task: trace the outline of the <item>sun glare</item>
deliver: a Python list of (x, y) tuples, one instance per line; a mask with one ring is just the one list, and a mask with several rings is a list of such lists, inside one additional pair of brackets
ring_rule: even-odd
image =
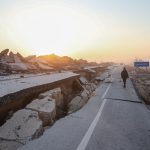
[(11, 33), (11, 38), (14, 42), (18, 43), (18, 42), (23, 44), (26, 49), (28, 49), (32, 50), (35, 54), (39, 55), (44, 54), (55, 53), (60, 55), (71, 54), (73, 49), (72, 48), (73, 46), (75, 50), (77, 48), (79, 49), (86, 46), (89, 46), (97, 38), (93, 39), (92, 37), (97, 37), (98, 40), (99, 36), (97, 33), (99, 32), (98, 24), (97, 26), (93, 21), (92, 23), (92, 18), (87, 14), (85, 14), (81, 12), (76, 12), (68, 8), (56, 6), (48, 6), (48, 7), (33, 8), (32, 7), (30, 11), (20, 11), (20, 13), (15, 15), (17, 17), (13, 18), (13, 19), (12, 23), (9, 28), (10, 29), (9, 34)]

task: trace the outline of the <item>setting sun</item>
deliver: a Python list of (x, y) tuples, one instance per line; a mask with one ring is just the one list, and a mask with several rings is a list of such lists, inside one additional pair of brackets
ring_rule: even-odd
[(149, 14), (149, 9), (148, 5), (139, 5), (141, 4), (132, 2), (128, 8), (128, 2), (118, 2), (118, 3), (99, 1), (87, 2), (83, 0), (83, 2), (78, 1), (63, 1), (65, 0), (51, 1), (46, 0), (44, 1), (38, 0), (35, 2), (34, 0), (28, 1), (19, 1), (15, 0), (12, 2), (1, 3), (0, 36), (1, 42), (0, 49), (10, 48), (15, 52), (20, 51), (24, 55), (34, 55), (32, 54), (41, 55), (54, 53), (61, 56), (66, 55), (76, 58), (80, 58), (97, 61), (107, 61), (111, 60), (116, 61), (133, 61), (134, 58), (147, 59), (150, 54), (149, 48), (150, 46), (149, 42), (150, 38), (149, 33), (149, 28), (150, 22), (147, 14)]
[[(18, 15), (16, 11), (15, 17), (9, 25), (9, 32), (10, 36), (14, 42), (18, 43), (19, 42), (26, 47), (23, 48), (34, 50), (32, 52), (38, 55), (51, 53), (55, 53), (61, 55), (67, 54), (71, 54), (72, 52), (72, 47), (74, 47), (74, 49), (82, 49), (82, 48), (90, 46), (95, 41), (99, 39), (99, 34), (97, 34), (99, 31), (98, 24), (96, 25), (93, 21), (92, 23), (92, 19), (89, 14), (85, 14), (81, 12), (78, 11), (76, 12), (70, 9), (66, 9), (63, 7), (57, 6), (53, 5), (55, 6), (49, 6), (42, 8), (31, 8), (31, 10), (27, 11), (20, 11)], [(95, 37), (93, 40), (93, 36)]]

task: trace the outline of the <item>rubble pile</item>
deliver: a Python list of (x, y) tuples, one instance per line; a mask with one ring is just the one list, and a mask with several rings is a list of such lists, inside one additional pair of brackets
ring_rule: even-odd
[(11, 119), (7, 120), (7, 122), (0, 128), (1, 138), (9, 140), (16, 140), (25, 141), (31, 139), (36, 136), (40, 134), (42, 131), (42, 121), (39, 119), (38, 112), (24, 109), (20, 110), (15, 113), (14, 114)]
[[(17, 73), (30, 73), (45, 72), (52, 71), (71, 70), (78, 70), (83, 68), (87, 66), (95, 65), (99, 65), (97, 63), (89, 62), (85, 61), (87, 60), (79, 59), (80, 60), (73, 59), (67, 56), (63, 56), (61, 57), (54, 54), (47, 55), (41, 56), (31, 55), (33, 56), (24, 57), (19, 53), (17, 53), (15, 54), (8, 49), (6, 49), (0, 52), (0, 75)], [(90, 72), (95, 73), (95, 71), (90, 68), (86, 69)]]
[(21, 143), (22, 144), (24, 144), (30, 140), (31, 140), (40, 136), (44, 131), (44, 127), (48, 126), (54, 123), (56, 116), (56, 104), (62, 103), (62, 96), (60, 87), (55, 89), (51, 90), (44, 93), (40, 94), (38, 98), (34, 100), (23, 109), (16, 112), (13, 115), (10, 119), (6, 121), (6, 123), (1, 126), (0, 129), (0, 146), (4, 148), (2, 149), (8, 149), (7, 145), (16, 143), (17, 145)]
[[(1, 102), (5, 108), (4, 107), (0, 110), (5, 114), (7, 113), (11, 114), (7, 118), (8, 120), (3, 121), (2, 125), (0, 128), (0, 149), (7, 150), (13, 150), (17, 149), (20, 145), (25, 144), (29, 141), (42, 135), (46, 128), (54, 123), (56, 119), (76, 111), (85, 105), (100, 82), (105, 80), (107, 75), (102, 73), (107, 68), (108, 64), (104, 66), (93, 63), (89, 63), (86, 61), (81, 59), (79, 60), (73, 60), (72, 58), (65, 56), (61, 57), (54, 55), (48, 55), (36, 57), (37, 56), (23, 57), (20, 53), (15, 54), (7, 49), (0, 53), (0, 74), (2, 82), (1, 85)], [(27, 77), (28, 73), (33, 73), (33, 76)], [(20, 75), (20, 77), (11, 77), (11, 75)], [(5, 75), (10, 75), (10, 77), (6, 78)], [(36, 74), (40, 72), (39, 76)], [(13, 101), (15, 103), (8, 103)], [(57, 69), (57, 73), (55, 72)], [(46, 92), (46, 90), (50, 90)], [(61, 82), (59, 81), (64, 80)]]
[(9, 53), (9, 49), (5, 49), (7, 50), (3, 50), (0, 54), (0, 67), (1, 65), (0, 73), (2, 74), (3, 72), (7, 73), (18, 72), (28, 72), (36, 70), (38, 71), (39, 70), (54, 70), (53, 68), (49, 66), (48, 62), (44, 61), (45, 60), (41, 60), (35, 57), (30, 57), (30, 59), (27, 59), (24, 57), (19, 53), (15, 54), (12, 52), (10, 51)]
[(17, 53), (18, 54), (15, 54), (12, 52), (9, 53), (9, 49), (7, 49), (3, 51), (0, 53), (0, 61), (3, 66), (10, 66), (6, 69), (11, 70), (20, 70), (18, 69), (23, 70), (27, 70), (28, 68), (28, 64), (27, 66), (26, 61), (21, 54)]
[(80, 77), (79, 80), (81, 85), (83, 89), (83, 90), (79, 95), (75, 96), (69, 104), (69, 108), (68, 112), (69, 114), (74, 112), (78, 110), (85, 105), (92, 94), (92, 92), (96, 89), (98, 82), (99, 81), (93, 82), (95, 83), (90, 82), (84, 77)]

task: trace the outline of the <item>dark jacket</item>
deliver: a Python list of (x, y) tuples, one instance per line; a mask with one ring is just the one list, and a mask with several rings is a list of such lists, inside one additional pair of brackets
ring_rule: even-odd
[(126, 71), (125, 67), (121, 73), (121, 75), (122, 79), (126, 79), (130, 77), (129, 76), (127, 70)]

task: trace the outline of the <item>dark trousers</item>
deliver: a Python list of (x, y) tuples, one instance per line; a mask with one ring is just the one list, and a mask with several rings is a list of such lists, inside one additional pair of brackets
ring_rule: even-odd
[(126, 88), (126, 78), (123, 78), (124, 88)]

